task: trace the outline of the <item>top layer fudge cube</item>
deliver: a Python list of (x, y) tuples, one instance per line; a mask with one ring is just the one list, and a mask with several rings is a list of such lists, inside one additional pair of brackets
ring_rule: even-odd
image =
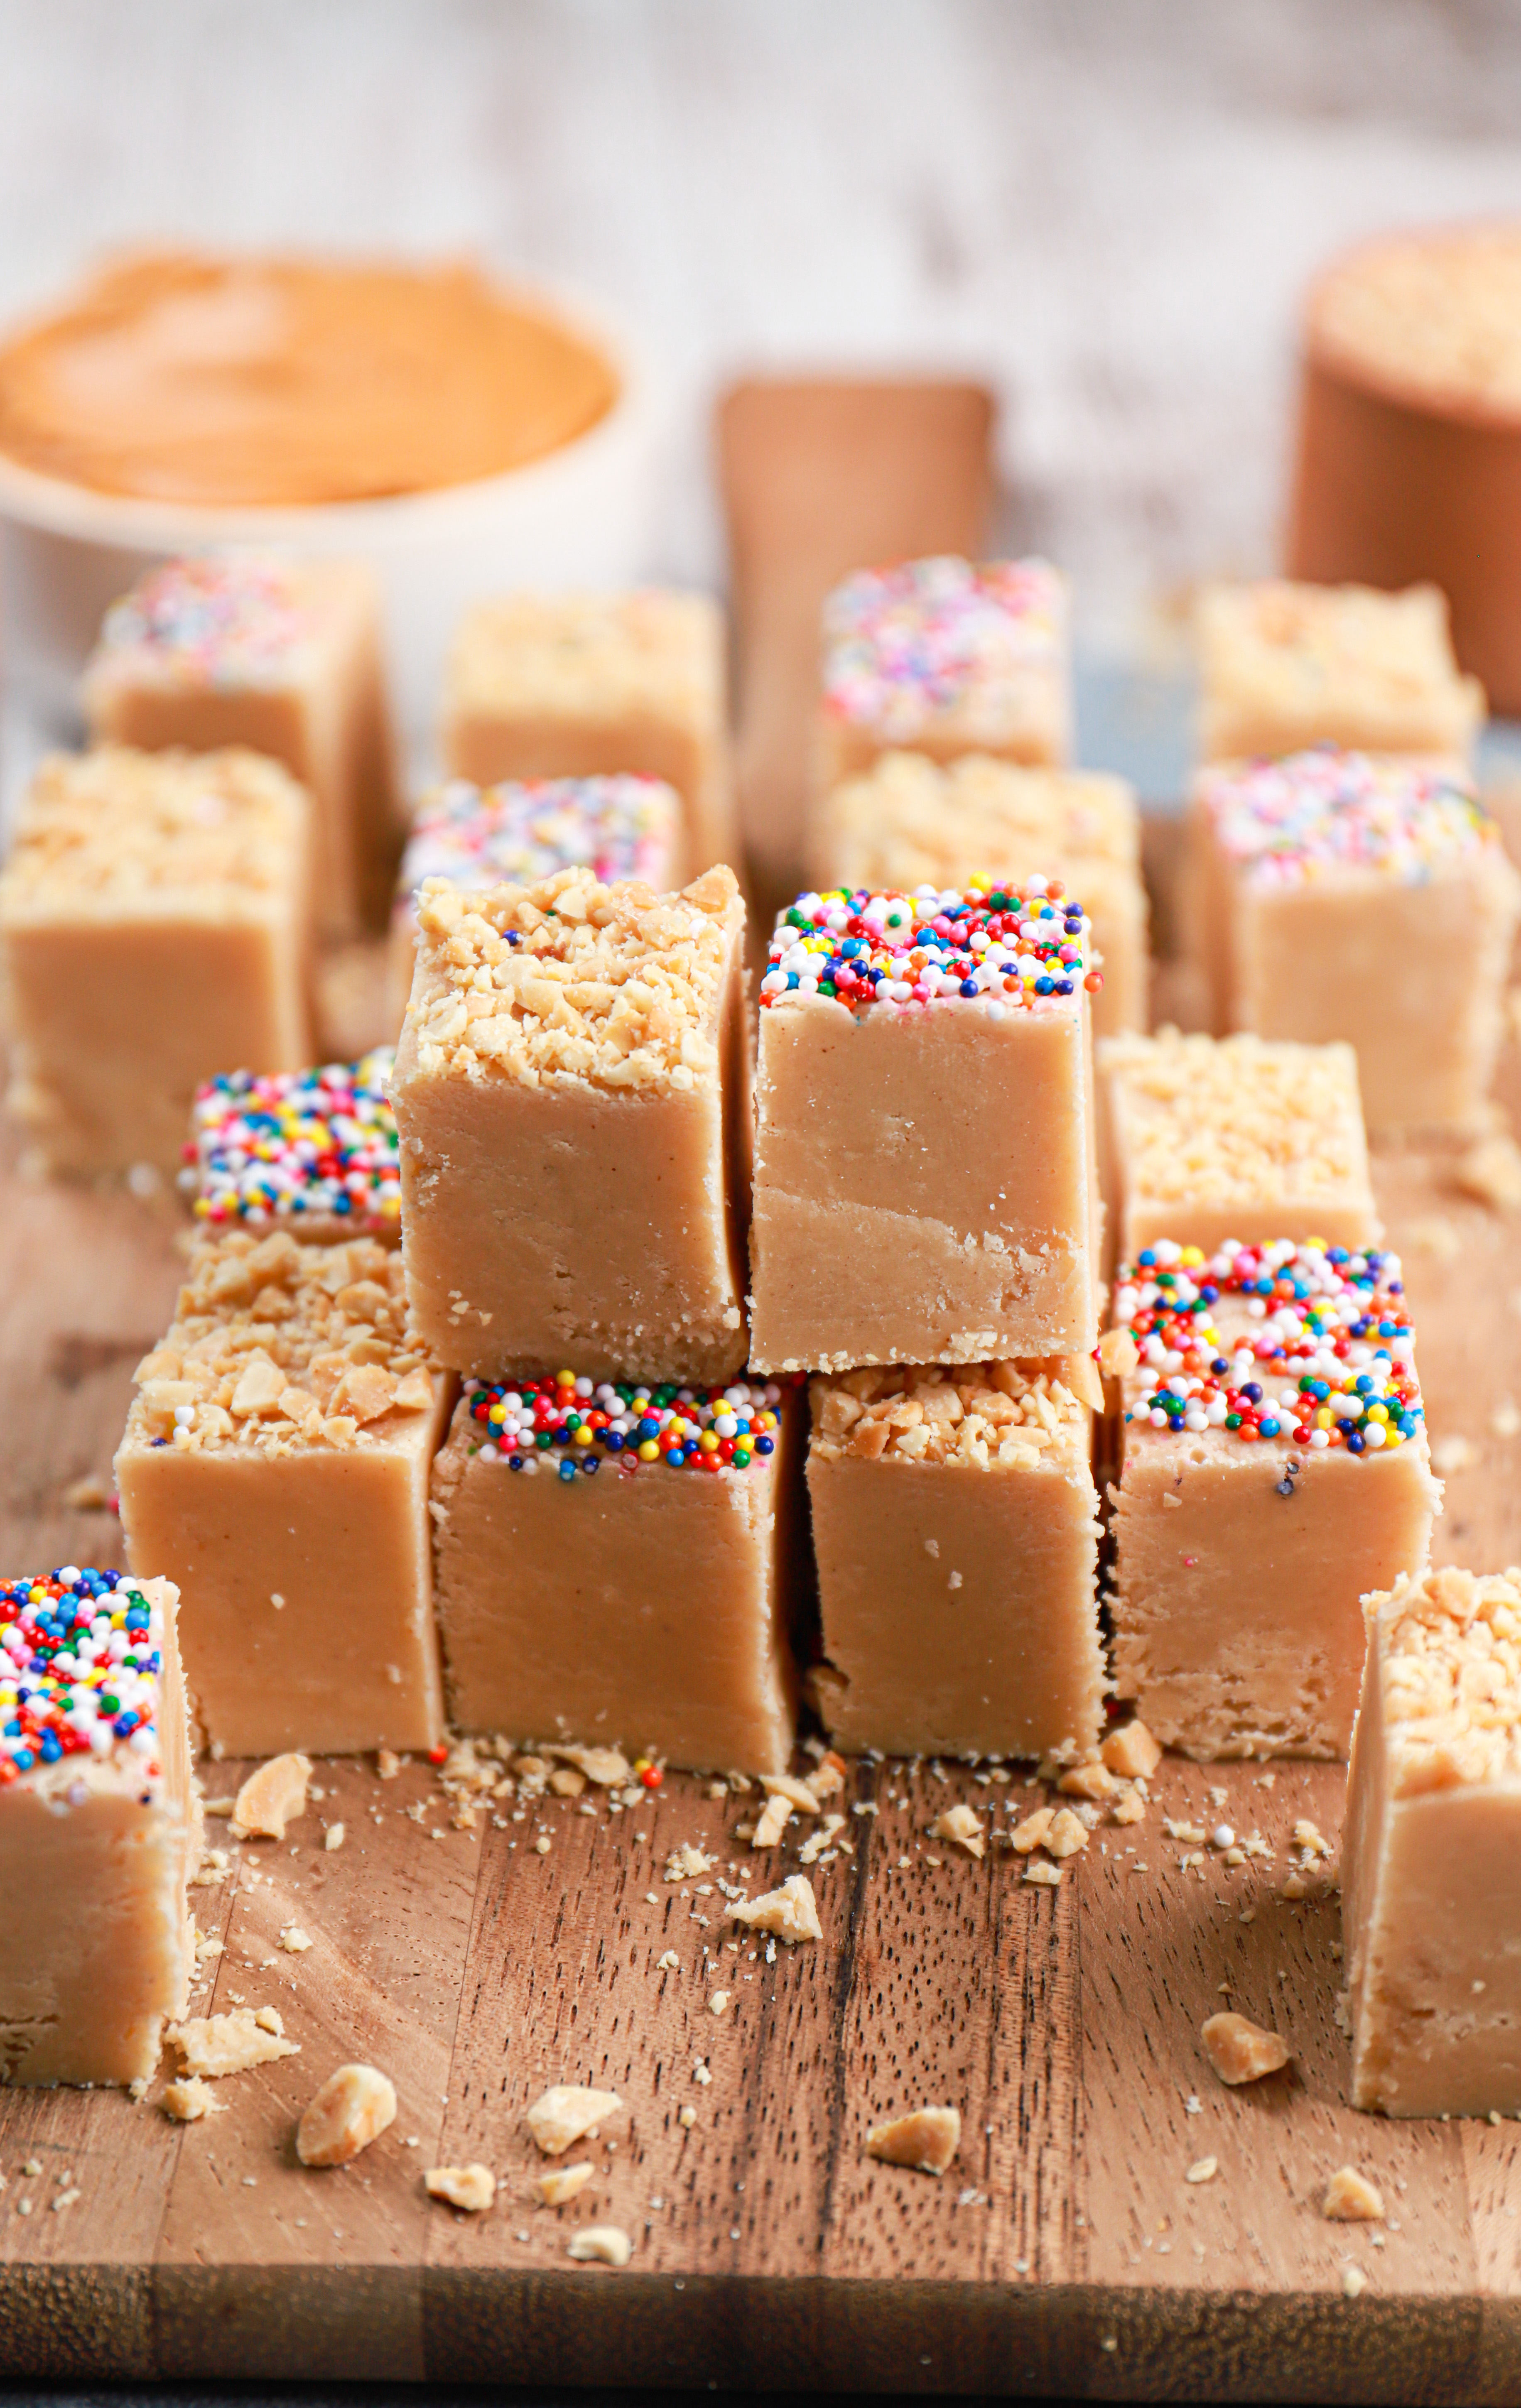
[(1097, 1340), (1097, 1202), (1089, 1021), (1089, 920), (1055, 882), (1039, 877), (1013, 887), (900, 895), (841, 892), (804, 896), (779, 919), (762, 984), (752, 1262), (752, 1364), (768, 1373), (875, 1364), (959, 1362), (1087, 1353)]
[(442, 877), (469, 891), (537, 882), (564, 868), (584, 864), (604, 884), (635, 879), (663, 893), (681, 883), (685, 850), (680, 799), (664, 781), (632, 775), (509, 781), (483, 789), (462, 780), (451, 781), (423, 799), (408, 838), (393, 911), (391, 979), (397, 1025), (409, 994), (416, 952), (415, 895), (425, 879)]
[(1100, 1042), (1097, 1054), (1106, 1201), (1119, 1255), (1133, 1261), (1145, 1247), (1169, 1238), (1212, 1254), (1233, 1237), (1243, 1241), (1313, 1239), (1356, 1250), (1379, 1242), (1382, 1232), (1371, 1189), (1355, 1055), (1350, 1046), (1270, 1043), (1246, 1034), (1218, 1040), (1168, 1027), (1154, 1037), (1131, 1035)]
[(1460, 675), (1452, 648), (1445, 595), (1429, 584), (1390, 594), (1360, 585), (1327, 586), (1268, 580), (1259, 583), (1206, 587), (1197, 617), (1201, 677), (1200, 747), (1205, 760), (1280, 755), (1326, 741), (1364, 750), (1466, 759), (1485, 714), (1485, 693), (1476, 679)]
[(318, 912), (324, 932), (343, 936), (383, 899), (397, 805), (381, 663), (379, 591), (372, 574), (358, 563), (282, 560), (261, 554), (231, 553), (176, 559), (151, 570), (108, 613), (84, 681), (82, 701), (94, 738), (153, 751), (178, 747), (199, 752), (237, 744), (281, 761), (314, 797)]
[(727, 743), (724, 621), (716, 604), (699, 594), (646, 588), (620, 594), (516, 594), (472, 609), (457, 631), (447, 671), (441, 743), (450, 774), (486, 787), (505, 780), (638, 774), (664, 780), (682, 796), (685, 823), (683, 873), (689, 877), (726, 858), (733, 846), (733, 823)]
[(1513, 2114), (1521, 2109), (1521, 1572), (1482, 1576), (1454, 1568), (1401, 1581), (1366, 1599), (1368, 1651), (1351, 1769), (1343, 1862), (1343, 1924), (1353, 2033), (1352, 2095), (1355, 2105), (1396, 2115)]
[(974, 752), (943, 767), (916, 752), (889, 752), (868, 771), (832, 789), (818, 808), (813, 838), (813, 873), (821, 887), (912, 892), (922, 885), (962, 886), (994, 874), (1018, 879), (1038, 869), (1057, 872), (1083, 899), (1104, 980), (1091, 1005), (1096, 1036), (1145, 1026), (1147, 992), (1147, 904), (1140, 860), (1140, 815), (1133, 789), (1123, 780), (1099, 773), (1026, 767)]
[(393, 1049), (381, 1048), (350, 1065), (330, 1065), (295, 1073), (227, 1072), (208, 1082), (197, 1093), (180, 1188), (191, 1197), (193, 1216), (209, 1232), (238, 1226), (261, 1233), (284, 1226), (308, 1242), (337, 1242), (359, 1235), (395, 1245), (400, 1240), (400, 1171), (397, 1129), (388, 1096)]
[(1486, 1095), (1501, 1032), (1502, 996), (1521, 899), (1521, 882), (1506, 856), (1498, 828), (1460, 774), (1411, 760), (1321, 747), (1271, 763), (1213, 767), (1199, 777), (1192, 823), (1193, 947), (1206, 978), (1213, 1030), (1247, 1029), (1268, 1039), (1351, 1041), (1356, 1050), (1363, 1105), (1370, 1131), (1465, 1132), (1485, 1125)]
[(818, 783), (822, 793), (866, 769), (883, 750), (910, 749), (943, 762), (973, 751), (1028, 764), (1061, 765), (1069, 755), (1071, 714), (1067, 585), (1056, 570), (1038, 559), (977, 564), (946, 555), (859, 571), (835, 589), (825, 605)]
[(22, 803), (13, 849), (0, 882), (0, 943), (12, 1054), (8, 1108), (26, 1131), (31, 1163), (43, 1171), (88, 1173), (150, 1164), (171, 1175), (178, 1170), (194, 1094), (203, 1081), (232, 1064), (265, 1072), (294, 1068), (311, 1060), (308, 1010), (310, 804), (281, 766), (248, 752), (151, 754), (110, 746), (45, 760)]
[(168, 1581), (72, 1567), (0, 1583), (0, 2021), (8, 2083), (126, 2086), (151, 2076), (159, 2058), (165, 2024), (185, 2014), (193, 1958), (186, 1881), (201, 1856), (201, 1809), (194, 1789), (187, 1710), (176, 1639), (176, 1590)]
[(721, 1383), (744, 1367), (743, 1233), (749, 1170), (749, 1057), (742, 963), (744, 911), (733, 872), (721, 866), (676, 895), (657, 896), (640, 883), (601, 884), (588, 868), (568, 869), (532, 887), (504, 886), (478, 896), (429, 880), (419, 896), (419, 963), (391, 1087), (403, 1151), (404, 1253), (410, 1306), (419, 1333), (441, 1362), (485, 1379), (513, 1371)]

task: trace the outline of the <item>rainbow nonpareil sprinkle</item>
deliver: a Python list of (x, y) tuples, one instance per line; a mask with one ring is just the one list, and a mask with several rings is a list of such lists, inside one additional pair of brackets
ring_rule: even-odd
[[(1116, 1270), (1113, 1326), (1128, 1333), (1141, 1357), (1126, 1401), (1126, 1421), (1176, 1438), (1197, 1438), (1219, 1430), (1244, 1444), (1279, 1440), (1313, 1454), (1339, 1448), (1364, 1457), (1395, 1451), (1422, 1434), (1424, 1415), (1413, 1361), (1413, 1336), (1396, 1254), (1284, 1240), (1269, 1245), (1227, 1246), (1207, 1259), (1200, 1249), (1159, 1241)], [(1231, 1328), (1224, 1336), (1213, 1315), (1225, 1304)]]
[(668, 883), (679, 826), (679, 801), (670, 787), (657, 779), (622, 775), (504, 782), (485, 790), (465, 781), (450, 781), (423, 802), (409, 838), (398, 884), (396, 912), (406, 916), (423, 879), (439, 876), (474, 892), (503, 883), (531, 884), (570, 867), (588, 866), (602, 883), (637, 879), (662, 888)]
[(230, 553), (175, 558), (148, 573), (107, 613), (101, 635), (102, 652), (113, 657), (140, 652), (189, 680), (216, 686), (271, 683), (291, 677), (294, 660), (312, 633), (309, 614), (299, 604), (288, 570), (278, 561), (260, 555)]
[(871, 727), (890, 741), (907, 741), (939, 715), (971, 705), (992, 741), (999, 716), (1025, 698), (1032, 669), (1048, 669), (1058, 663), (1065, 620), (1064, 586), (1056, 571), (1040, 559), (976, 564), (953, 556), (936, 556), (856, 573), (833, 591), (825, 605), (823, 688), (825, 709), (838, 717)]
[(1220, 846), (1257, 886), (1295, 886), (1341, 871), (1374, 871), (1397, 882), (1420, 883), (1443, 864), (1500, 841), (1498, 828), (1465, 780), (1456, 772), (1389, 755), (1370, 755), (1327, 745), (1275, 760), (1206, 771), (1198, 792)]
[(479, 1428), (481, 1443), (470, 1451), (480, 1461), (502, 1463), (509, 1470), (527, 1476), (546, 1475), (567, 1482), (607, 1469), (627, 1478), (645, 1469), (718, 1473), (744, 1471), (772, 1457), (780, 1432), (781, 1384), (738, 1382), (723, 1388), (601, 1383), (565, 1370), (553, 1379), (488, 1384), (469, 1380), (465, 1383), (469, 1416)]
[(795, 996), (831, 999), (857, 1013), (876, 1007), (911, 1008), (947, 999), (984, 1003), (994, 1013), (1057, 1005), (1101, 986), (1101, 973), (1090, 965), (1090, 924), (1080, 905), (1066, 896), (1061, 880), (1034, 877), (1013, 885), (993, 882), (961, 890), (917, 889), (912, 895), (840, 890), (803, 896), (778, 919), (761, 984), (762, 1009)]
[(120, 1572), (67, 1566), (49, 1573), (0, 1581), (0, 1787), (72, 1757), (122, 1758), (150, 1777), (159, 1774), (158, 1692), (163, 1640), (161, 1612), (129, 1576)]
[(262, 1230), (336, 1217), (354, 1235), (395, 1235), (400, 1220), (399, 1145), (388, 1092), (393, 1049), (381, 1047), (352, 1065), (329, 1066), (296, 1073), (257, 1074), (240, 1070), (218, 1076), (197, 1091), (182, 1182), (193, 1192), (195, 1219), (212, 1229), (235, 1226)]

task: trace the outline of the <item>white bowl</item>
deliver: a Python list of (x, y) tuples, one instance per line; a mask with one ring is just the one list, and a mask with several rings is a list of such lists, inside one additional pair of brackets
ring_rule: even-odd
[(586, 433), (541, 459), (488, 480), (381, 500), (304, 507), (214, 508), (108, 494), (34, 472), (0, 455), (0, 639), (9, 689), (29, 718), (62, 734), (78, 720), (77, 685), (107, 608), (148, 566), (175, 554), (234, 543), (366, 561), (383, 588), (395, 712), (413, 753), (426, 746), (436, 724), (446, 649), (460, 613), (472, 603), (519, 585), (613, 587), (636, 582), (647, 571), (662, 411), (655, 376), (641, 345), (600, 310), (557, 292), (513, 285), (510, 293), (586, 337), (610, 360), (620, 379), (620, 394), (608, 414)]

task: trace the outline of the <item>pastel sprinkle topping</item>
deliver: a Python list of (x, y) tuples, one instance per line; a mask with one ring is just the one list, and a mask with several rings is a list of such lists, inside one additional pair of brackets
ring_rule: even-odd
[[(1281, 1439), (1315, 1453), (1339, 1447), (1357, 1455), (1395, 1450), (1418, 1435), (1424, 1416), (1413, 1362), (1413, 1339), (1397, 1254), (1283, 1240), (1267, 1245), (1227, 1245), (1208, 1260), (1200, 1249), (1160, 1241), (1117, 1269), (1113, 1324), (1130, 1334), (1141, 1358), (1125, 1419), (1177, 1438), (1222, 1428), (1242, 1442)], [(1212, 1315), (1224, 1298), (1244, 1305), (1246, 1328), (1225, 1340)]]
[(1002, 712), (1024, 699), (1030, 670), (1055, 663), (1063, 614), (1062, 583), (1055, 570), (1040, 559), (974, 564), (955, 556), (936, 556), (857, 572), (834, 590), (825, 605), (823, 688), (825, 709), (840, 718), (875, 727), (891, 740), (908, 739), (935, 716), (971, 702), (991, 726)]
[(1442, 862), (1499, 841), (1498, 828), (1460, 774), (1390, 755), (1370, 756), (1327, 744), (1277, 760), (1206, 772), (1199, 793), (1221, 846), (1233, 859), (1244, 865), (1255, 886), (1294, 886), (1336, 870), (1375, 870), (1399, 882), (1420, 883)]
[(172, 663), (189, 678), (224, 686), (262, 682), (289, 673), (293, 656), (311, 635), (309, 614), (297, 604), (287, 570), (279, 562), (259, 555), (230, 553), (176, 558), (147, 573), (106, 615), (100, 638), (107, 652), (146, 652)]
[(158, 1774), (157, 1692), (162, 1662), (161, 1615), (128, 1575), (68, 1566), (49, 1573), (0, 1582), (0, 1786), (73, 1756), (103, 1758), (122, 1752), (149, 1775)]
[(481, 1429), (481, 1443), (470, 1452), (483, 1462), (502, 1461), (510, 1471), (529, 1476), (543, 1473), (567, 1483), (607, 1468), (629, 1477), (645, 1468), (708, 1472), (743, 1471), (774, 1454), (783, 1389), (781, 1384), (738, 1382), (721, 1388), (599, 1383), (564, 1371), (552, 1380), (525, 1380), (509, 1383), (464, 1383), (471, 1417)]
[(466, 781), (450, 781), (423, 801), (409, 838), (398, 883), (396, 912), (405, 916), (423, 878), (441, 877), (474, 892), (502, 883), (531, 884), (570, 867), (589, 866), (602, 883), (633, 880), (664, 886), (678, 821), (678, 799), (666, 782), (646, 777), (623, 775), (502, 782), (486, 790)]
[(989, 881), (962, 889), (918, 888), (911, 895), (859, 889), (804, 894), (778, 919), (760, 991), (763, 1009), (793, 994), (834, 999), (857, 1014), (874, 1006), (906, 1008), (944, 999), (985, 1002), (996, 1017), (1009, 1008), (1028, 1010), (1102, 986), (1102, 974), (1089, 964), (1090, 922), (1080, 905), (1066, 897), (1062, 881), (1036, 876), (1011, 886)]
[(242, 1070), (219, 1075), (198, 1090), (181, 1183), (195, 1192), (192, 1209), (197, 1220), (212, 1227), (241, 1226), (255, 1229), (331, 1215), (350, 1224), (355, 1236), (395, 1228), (400, 1217), (399, 1144), (387, 1090), (394, 1050), (380, 1047), (352, 1065), (334, 1065), (295, 1073), (256, 1074)]

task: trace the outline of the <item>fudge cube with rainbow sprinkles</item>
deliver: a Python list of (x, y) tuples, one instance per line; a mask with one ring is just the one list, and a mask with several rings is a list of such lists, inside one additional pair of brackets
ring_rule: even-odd
[(191, 1741), (176, 1638), (176, 1588), (168, 1582), (68, 1565), (48, 1573), (0, 1581), (0, 2069), (7, 2083), (131, 2086), (154, 2072), (165, 2025), (185, 2013), (192, 1961), (186, 1884), (200, 1856), (201, 1810), (193, 1786)]
[(393, 1051), (381, 1047), (354, 1063), (285, 1073), (229, 1072), (209, 1081), (197, 1093), (180, 1186), (191, 1197), (193, 1216), (208, 1233), (237, 1226), (260, 1233), (283, 1226), (306, 1242), (340, 1241), (356, 1235), (396, 1245), (400, 1239), (400, 1170), (396, 1127), (388, 1096)]

